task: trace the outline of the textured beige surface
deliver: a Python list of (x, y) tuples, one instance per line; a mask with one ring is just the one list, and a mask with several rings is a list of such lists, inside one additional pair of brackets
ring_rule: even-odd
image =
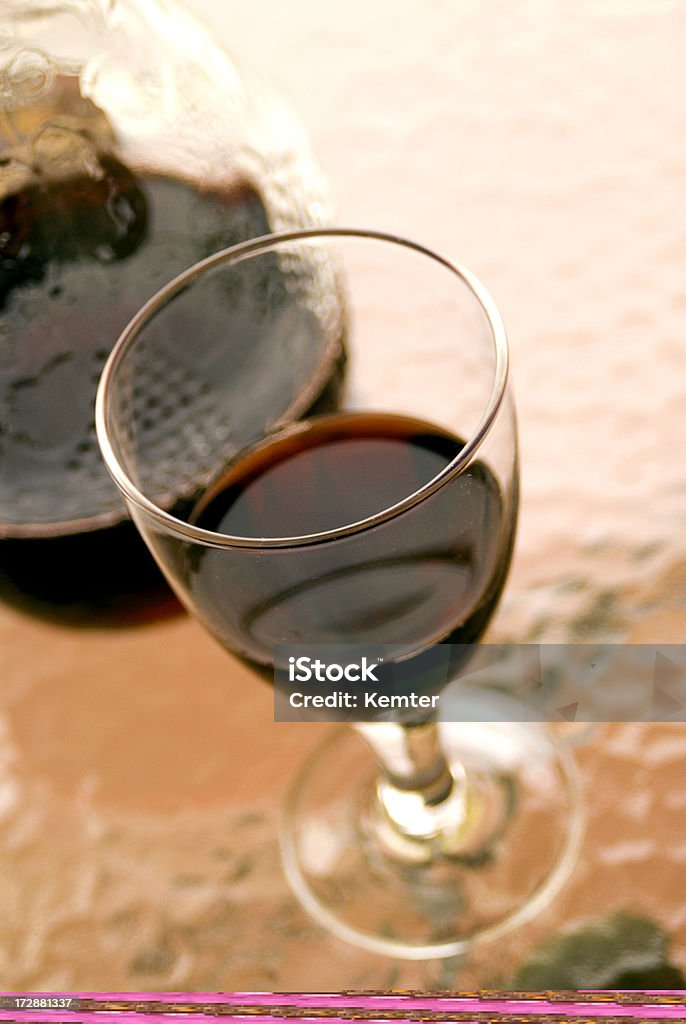
[[(609, 0), (482, 4), (476, 0), (351, 0), (347, 3), (194, 0), (193, 7), (215, 22), (224, 38), (258, 62), (295, 101), (334, 188), (342, 220), (412, 235), (466, 263), (484, 279), (503, 311), (512, 343), (523, 452), (523, 515), (512, 577), (491, 635), (500, 638), (683, 642), (686, 623), (686, 467), (681, 446), (686, 429), (686, 231), (683, 218), (686, 3)], [(0, 607), (0, 977), (5, 988), (236, 989), (491, 985), (505, 983), (531, 947), (559, 927), (623, 907), (644, 912), (670, 929), (673, 959), (686, 968), (686, 729), (674, 726), (609, 726), (579, 753), (591, 808), (588, 837), (579, 870), (563, 895), (537, 922), (465, 964), (402, 965), (361, 953), (327, 938), (296, 907), (281, 876), (275, 842), (277, 810), (289, 776), (322, 730), (272, 724), (271, 694), (209, 640), (197, 624), (181, 618), (128, 630), (74, 629), (50, 625)]]

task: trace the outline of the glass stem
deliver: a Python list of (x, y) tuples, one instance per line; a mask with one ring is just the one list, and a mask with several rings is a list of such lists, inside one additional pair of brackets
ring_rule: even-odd
[(463, 769), (450, 766), (441, 747), (439, 728), (435, 722), (408, 726), (391, 723), (359, 724), (354, 727), (374, 753), (380, 772), (376, 788), (376, 803), (371, 813), (375, 838), (394, 853), (414, 861), (426, 859), (418, 848), (435, 844), (447, 830), (454, 836), (466, 819), (466, 789)]

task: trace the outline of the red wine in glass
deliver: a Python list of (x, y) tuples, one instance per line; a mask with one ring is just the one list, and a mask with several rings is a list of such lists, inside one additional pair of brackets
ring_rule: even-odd
[[(411, 654), (439, 642), (467, 644), (477, 641), (491, 616), (506, 578), (514, 529), (514, 512), (508, 518), (498, 484), (486, 465), (477, 460), (451, 482), (402, 515), (362, 533), (299, 547), (237, 552), (236, 558), (206, 547), (189, 551), (188, 582), (195, 606), (224, 646), (263, 666), (272, 666), (275, 645), (330, 643), (400, 644)], [(265, 441), (234, 462), (206, 491), (191, 514), (192, 523), (218, 533), (255, 538), (299, 536), (335, 530), (389, 508), (430, 481), (456, 457), (464, 443), (448, 432), (423, 421), (394, 414), (352, 413), (317, 417), (291, 427)]]

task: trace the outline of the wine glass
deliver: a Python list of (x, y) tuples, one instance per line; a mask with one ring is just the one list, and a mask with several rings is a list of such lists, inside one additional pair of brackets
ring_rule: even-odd
[[(97, 433), (103, 456), (135, 523), (181, 601), (223, 645), (272, 680), (277, 650), (311, 644), (390, 645), (403, 663), (439, 644), (474, 644), (493, 615), (509, 569), (518, 507), (517, 440), (504, 327), (494, 303), (472, 273), (418, 244), (382, 232), (314, 227), (267, 236), (226, 249), (198, 263), (158, 292), (123, 331), (103, 371), (96, 404)], [(582, 835), (579, 790), (571, 755), (542, 724), (489, 721), (439, 722), (424, 716), (408, 723), (386, 720), (333, 730), (299, 775), (287, 802), (281, 837), (285, 873), (305, 909), (336, 935), (377, 953), (415, 959), (454, 955), (475, 944), (499, 937), (543, 908), (569, 876)], [(149, 418), (143, 381), (156, 365), (164, 368), (157, 391), (175, 393), (163, 376), (184, 376), (186, 392), (203, 396), (184, 407), (172, 401), (165, 417)], [(313, 331), (329, 340), (330, 359), (312, 381), (300, 364)], [(198, 310), (215, 310), (220, 295), (226, 310), (220, 329), (198, 332)]]

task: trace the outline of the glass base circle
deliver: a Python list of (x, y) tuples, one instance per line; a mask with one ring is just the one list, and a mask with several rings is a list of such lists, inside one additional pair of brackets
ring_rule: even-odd
[(282, 823), (281, 846), (286, 876), (299, 901), (315, 920), (343, 940), (378, 954), (417, 960), (459, 955), (475, 945), (496, 940), (542, 911), (565, 883), (576, 861), (583, 834), (583, 816), (578, 775), (571, 752), (544, 725), (528, 723), (469, 723), (440, 723), (441, 745), (464, 794), (454, 812), (455, 828), (441, 827), (440, 836), (429, 842), (409, 840), (392, 827), (379, 794), (377, 762), (367, 745), (352, 728), (335, 729), (306, 762), (289, 795)]

